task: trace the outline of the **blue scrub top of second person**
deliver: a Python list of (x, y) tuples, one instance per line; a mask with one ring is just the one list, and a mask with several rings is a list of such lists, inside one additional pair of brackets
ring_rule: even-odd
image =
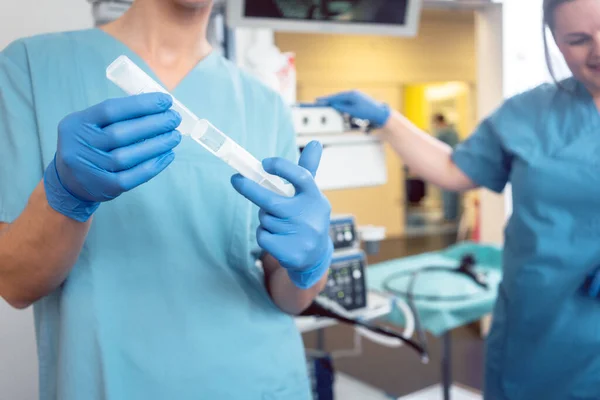
[[(229, 178), (235, 171), (185, 136), (171, 165), (156, 178), (110, 202), (102, 204), (94, 216), (92, 226), (77, 263), (61, 287), (34, 305), (38, 347), (41, 400), (261, 399), (309, 400), (310, 391), (302, 341), (292, 317), (280, 311), (267, 293), (261, 272), (255, 267), (257, 208), (234, 191)], [(11, 223), (26, 206), (27, 200), (56, 151), (57, 126), (62, 117), (108, 99), (125, 95), (105, 77), (105, 68), (123, 53), (156, 78), (144, 62), (120, 42), (99, 29), (40, 36), (17, 41), (0, 53), (0, 220)], [(207, 119), (259, 159), (278, 155), (297, 162), (297, 148), (289, 111), (277, 95), (243, 73), (215, 52), (200, 62), (173, 91), (173, 95), (198, 116)]]
[(455, 162), (475, 183), (500, 193), (508, 182), (512, 185), (513, 211), (505, 231), (504, 273), (494, 314), (492, 329), (487, 341), (487, 357), (485, 398), (496, 400), (531, 400), (600, 399), (600, 301), (584, 296), (580, 290), (588, 274), (600, 265), (600, 216), (598, 207), (600, 196), (600, 114), (590, 94), (581, 83), (571, 78), (561, 83), (562, 88), (553, 84), (545, 84), (510, 99), (480, 125), (475, 133), (465, 142), (458, 146), (453, 156)]

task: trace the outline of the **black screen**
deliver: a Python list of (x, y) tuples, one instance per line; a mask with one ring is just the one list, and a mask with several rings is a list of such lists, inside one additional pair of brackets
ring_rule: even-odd
[(408, 0), (245, 0), (245, 17), (287, 19), (305, 21), (327, 21), (339, 23), (365, 23), (401, 25), (405, 24), (407, 4)]

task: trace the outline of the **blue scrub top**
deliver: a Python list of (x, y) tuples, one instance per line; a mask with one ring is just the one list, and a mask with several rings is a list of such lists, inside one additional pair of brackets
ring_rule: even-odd
[(583, 85), (572, 78), (561, 83), (564, 89), (552, 84), (546, 84), (510, 99), (480, 125), (475, 134), (457, 148), (453, 156), (455, 163), (477, 184), (498, 192), (510, 181), (513, 198), (513, 212), (505, 231), (504, 278), (500, 285), (492, 329), (487, 344), (486, 399), (534, 400), (600, 399), (600, 300), (586, 297), (579, 292), (588, 273), (600, 267), (600, 115), (592, 98)]
[[(79, 259), (62, 287), (35, 304), (41, 400), (264, 399), (309, 400), (310, 394), (302, 341), (291, 316), (282, 313), (270, 299), (252, 253), (257, 247), (255, 236), (258, 209), (235, 192), (229, 181), (234, 171), (186, 136), (176, 151), (175, 161), (155, 179), (99, 207)], [(155, 78), (144, 62), (120, 42), (99, 29), (33, 37), (12, 43), (0, 56), (0, 221), (11, 222), (21, 213), (56, 149), (58, 122), (68, 114), (124, 94), (105, 77), (105, 68), (122, 53), (128, 56)], [(297, 149), (290, 114), (279, 97), (214, 52), (205, 59), (174, 89), (173, 95), (201, 118), (206, 118), (258, 158), (278, 156), (297, 161)]]

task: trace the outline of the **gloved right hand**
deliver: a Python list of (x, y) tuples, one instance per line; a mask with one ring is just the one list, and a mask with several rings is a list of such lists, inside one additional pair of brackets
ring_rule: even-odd
[(358, 91), (348, 91), (329, 96), (318, 98), (316, 102), (318, 105), (332, 107), (342, 113), (348, 114), (352, 117), (368, 121), (377, 128), (384, 126), (388, 120), (391, 114), (389, 107), (385, 103), (380, 103), (365, 94)]
[(102, 202), (109, 201), (155, 177), (167, 167), (174, 159), (173, 148), (181, 142), (181, 135), (176, 129), (181, 121), (181, 115), (170, 109), (173, 99), (168, 95), (160, 93), (152, 93), (108, 100), (80, 112), (73, 113), (62, 120), (58, 127), (58, 147), (54, 158), (45, 171), (44, 180), (46, 195), (49, 205), (58, 212), (77, 221), (86, 222)]

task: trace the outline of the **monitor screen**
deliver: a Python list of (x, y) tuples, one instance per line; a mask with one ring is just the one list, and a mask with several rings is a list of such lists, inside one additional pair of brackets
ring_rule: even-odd
[(254, 18), (265, 18), (288, 19), (304, 21), (333, 21), (343, 23), (392, 24), (404, 25), (406, 20), (407, 0), (254, 0), (245, 2), (244, 16)]
[(228, 23), (232, 27), (244, 27), (265, 28), (281, 31), (328, 33), (372, 34), (406, 36), (414, 36), (417, 32), (419, 19), (422, 7), (422, 0), (229, 0), (227, 4)]

